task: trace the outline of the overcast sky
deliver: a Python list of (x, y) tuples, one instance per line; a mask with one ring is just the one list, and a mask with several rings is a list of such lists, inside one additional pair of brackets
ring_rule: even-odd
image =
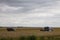
[(41, 27), (48, 26), (59, 27), (60, 25), (60, 0), (0, 0), (0, 26), (27, 26), (31, 27), (29, 26), (34, 27)]

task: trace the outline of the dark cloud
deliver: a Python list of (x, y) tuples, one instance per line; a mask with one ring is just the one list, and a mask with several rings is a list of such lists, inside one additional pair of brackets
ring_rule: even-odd
[(34, 8), (39, 8), (52, 5), (54, 1), (52, 0), (0, 0), (0, 3), (10, 6), (17, 7), (23, 7), (23, 9), (21, 10), (17, 10), (17, 12), (24, 12), (22, 13), (29, 12), (31, 10), (36, 9)]

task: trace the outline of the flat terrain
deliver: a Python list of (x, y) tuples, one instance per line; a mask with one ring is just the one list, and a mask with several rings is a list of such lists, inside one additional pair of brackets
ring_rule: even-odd
[(15, 31), (7, 31), (7, 30), (6, 26), (5, 28), (0, 28), (0, 37), (16, 37), (25, 36), (29, 36), (33, 35), (38, 36), (49, 36), (60, 35), (60, 28), (53, 28), (53, 31), (46, 32), (42, 31), (41, 30), (40, 32), (41, 28), (29, 28), (25, 27), (24, 29), (24, 27), (18, 28), (20, 27), (15, 28), (14, 27)]

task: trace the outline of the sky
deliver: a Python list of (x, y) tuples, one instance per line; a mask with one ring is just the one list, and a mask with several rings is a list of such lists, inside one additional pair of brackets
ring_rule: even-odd
[(42, 27), (47, 26), (56, 27), (60, 27), (60, 0), (0, 0), (0, 26), (9, 26), (7, 27), (12, 26), (14, 27), (17, 26), (32, 27)]

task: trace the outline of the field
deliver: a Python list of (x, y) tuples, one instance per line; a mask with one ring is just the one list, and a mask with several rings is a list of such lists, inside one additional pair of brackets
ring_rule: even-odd
[(25, 27), (24, 29), (24, 27), (18, 28), (20, 27), (15, 28), (14, 27), (15, 31), (7, 31), (7, 28), (5, 26), (4, 28), (0, 28), (0, 40), (60, 40), (60, 28), (53, 28), (53, 31), (46, 32), (42, 31), (39, 30), (42, 28), (29, 28)]

